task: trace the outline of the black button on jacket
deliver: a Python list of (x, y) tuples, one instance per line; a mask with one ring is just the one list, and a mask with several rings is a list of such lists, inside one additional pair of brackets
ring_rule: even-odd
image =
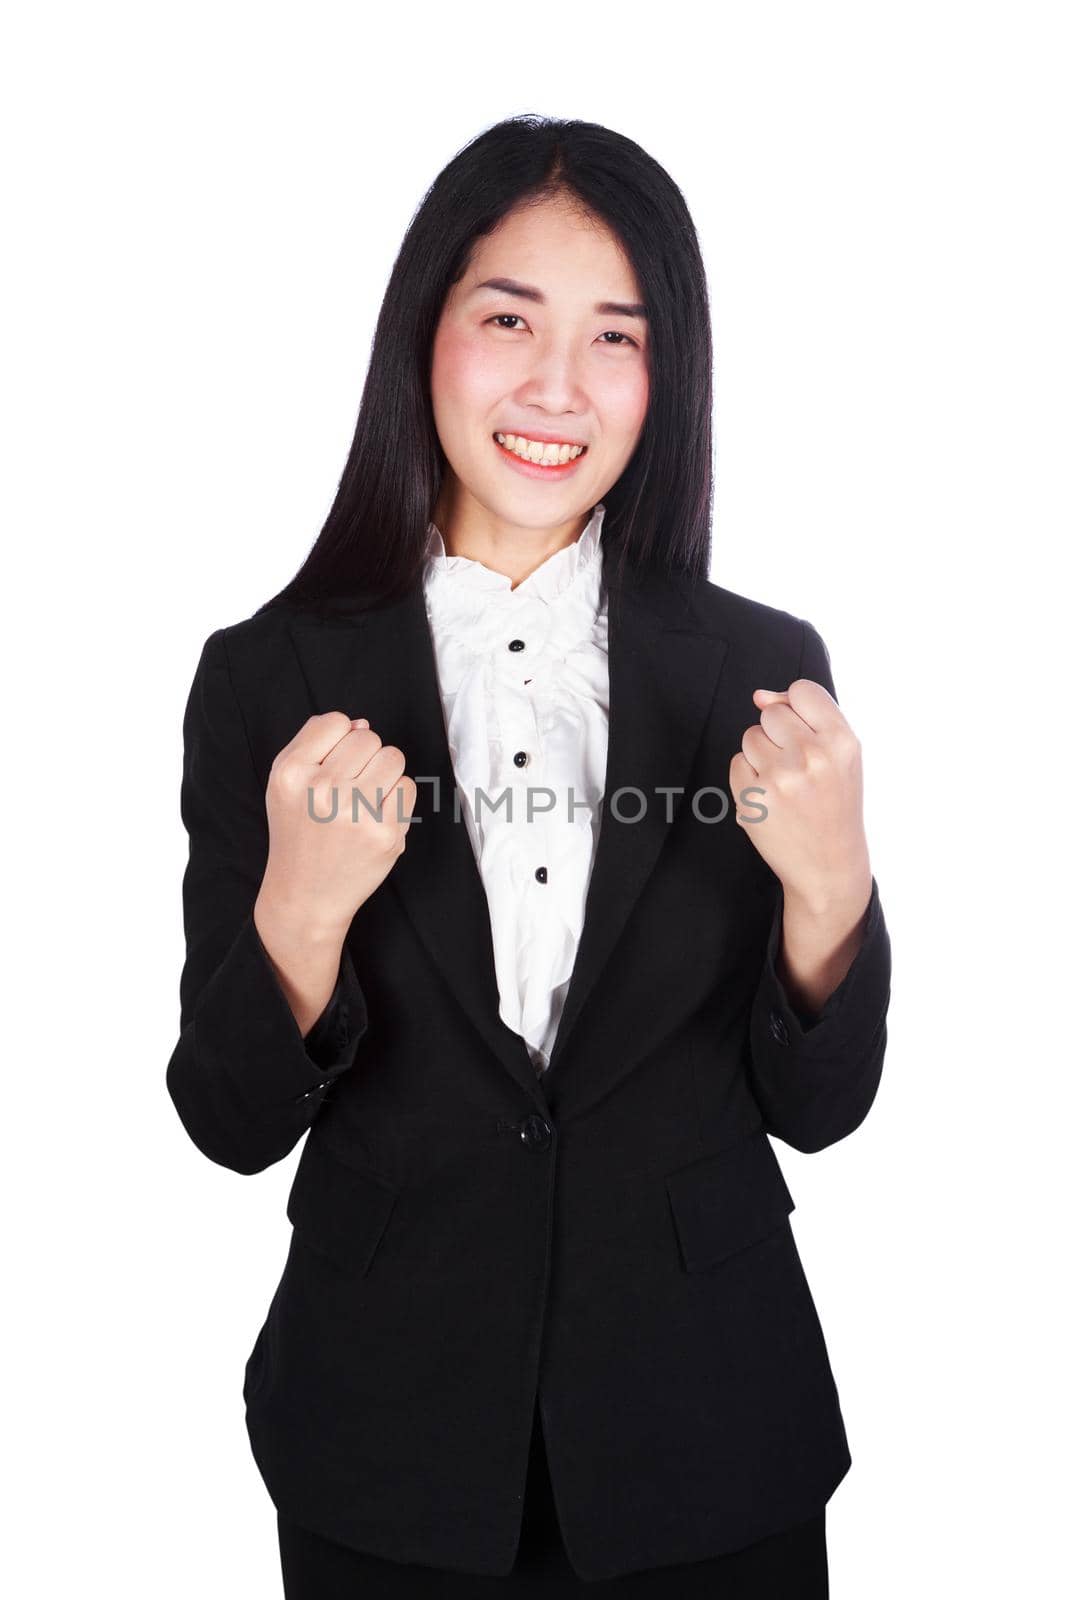
[[(312, 1530), (385, 1558), (496, 1576), (510, 1571), (519, 1538), (533, 1409), (538, 1404), (569, 1559), (585, 1580), (711, 1557), (815, 1515), (851, 1466), (837, 1388), (789, 1220), (794, 1204), (769, 1137), (813, 1153), (855, 1131), (873, 1104), (886, 1050), (891, 950), (876, 881), (852, 967), (816, 1018), (797, 1015), (775, 970), (782, 906), (780, 885), (735, 820), (727, 770), (745, 728), (759, 720), (751, 690), (809, 676), (835, 693), (824, 643), (810, 623), (707, 582), (619, 577), (607, 546), (611, 692), (606, 796), (580, 946), (548, 1073), (539, 1078), (523, 1041), (499, 1019), (487, 903), (455, 793), (421, 588), (381, 610), (323, 620), (268, 608), (207, 638), (187, 702), (181, 808), (189, 836), (179, 1034), (166, 1082), (187, 1134), (211, 1160), (252, 1175), (285, 1158), (306, 1133), (288, 1200), (292, 1240), (244, 1375), (247, 1427), (256, 1462), (277, 1507)], [(269, 845), (263, 795), (272, 759), (315, 711), (358, 715), (403, 752), (419, 793), (404, 853), (350, 926), (334, 999), (304, 1041), (251, 919)]]

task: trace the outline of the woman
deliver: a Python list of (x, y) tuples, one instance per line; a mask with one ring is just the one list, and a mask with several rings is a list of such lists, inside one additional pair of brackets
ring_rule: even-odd
[(872, 1105), (885, 1053), (890, 947), (864, 836), (859, 745), (837, 704), (825, 647), (810, 623), (709, 583), (711, 344), (704, 273), (692, 221), (676, 185), (639, 146), (597, 125), (522, 117), (495, 126), (461, 150), (432, 186), (407, 232), (384, 299), (353, 447), (327, 524), (294, 581), (256, 613), (206, 640), (186, 711), (182, 812), (190, 837), (180, 1035), (167, 1083), (188, 1134), (211, 1159), (249, 1174), (283, 1158), (309, 1128), (287, 1207), (294, 1230), (284, 1271), (245, 1371), (250, 1444), (276, 1506), (286, 1596), (561, 1591), (598, 1579), (606, 1592), (795, 1597), (827, 1594), (825, 1504), (851, 1462), (824, 1342), (788, 1221), (793, 1205), (767, 1134), (811, 1152), (851, 1133)]

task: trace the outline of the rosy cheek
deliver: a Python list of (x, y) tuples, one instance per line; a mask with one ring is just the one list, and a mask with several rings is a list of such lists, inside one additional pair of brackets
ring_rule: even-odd
[(629, 436), (635, 439), (640, 432), (647, 412), (650, 387), (647, 370), (643, 369), (635, 371), (619, 372), (601, 398), (605, 416), (610, 417), (612, 427), (621, 436)]
[(632, 422), (635, 433), (639, 431), (644, 421), (647, 412), (650, 388), (649, 378), (647, 370), (642, 369), (640, 377), (635, 384), (632, 395)]
[(457, 330), (443, 323), (439, 328), (434, 342), (433, 357), (432, 388), (435, 394), (453, 396), (463, 393), (466, 387), (470, 363), (469, 345)]
[(453, 402), (464, 399), (474, 404), (495, 399), (494, 386), (499, 380), (498, 362), (477, 329), (443, 325), (439, 330), (434, 349), (433, 387), (435, 394), (449, 396)]

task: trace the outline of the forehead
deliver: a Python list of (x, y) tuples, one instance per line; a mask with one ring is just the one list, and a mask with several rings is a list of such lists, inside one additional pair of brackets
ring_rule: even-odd
[(508, 214), (493, 232), (476, 241), (467, 270), (459, 288), (468, 295), (481, 280), (493, 277), (507, 277), (538, 285), (547, 300), (580, 297), (639, 299), (639, 286), (628, 257), (619, 239), (604, 221), (579, 209), (574, 202), (555, 199), (521, 206)]

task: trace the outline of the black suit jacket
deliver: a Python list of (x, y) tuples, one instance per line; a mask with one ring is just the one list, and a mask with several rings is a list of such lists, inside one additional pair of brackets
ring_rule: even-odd
[[(313, 621), (288, 611), (267, 612), (213, 632), (204, 645), (185, 713), (182, 815), (189, 834), (180, 1031), (166, 1083), (188, 1135), (211, 1160), (248, 1175), (284, 1158), (307, 1133), (286, 1208), (293, 1230), (283, 1271), (245, 1369), (246, 1421), (255, 1458), (275, 1505), (317, 1532), (386, 1558), (496, 1576), (510, 1571), (519, 1537), (534, 1404), (539, 1404), (562, 1531), (573, 1566), (586, 1580), (714, 1556), (817, 1514), (851, 1465), (835, 1380), (789, 1220), (794, 1205), (768, 1135), (810, 1153), (850, 1134), (868, 1113), (879, 1083), (886, 1043), (891, 949), (875, 880), (858, 955), (817, 1018), (798, 1016), (776, 974), (782, 888), (735, 820), (727, 771), (745, 728), (759, 719), (750, 692), (809, 676), (835, 693), (823, 640), (808, 622), (704, 581), (622, 578), (608, 544), (610, 715), (606, 795), (579, 950), (548, 1073), (539, 1079), (522, 1038), (500, 1021), (487, 902), (457, 800), (422, 590), (356, 620)], [(350, 926), (334, 1000), (304, 1041), (251, 919), (269, 845), (263, 798), (272, 758), (313, 712), (359, 714), (403, 753), (419, 794), (404, 853)]]

